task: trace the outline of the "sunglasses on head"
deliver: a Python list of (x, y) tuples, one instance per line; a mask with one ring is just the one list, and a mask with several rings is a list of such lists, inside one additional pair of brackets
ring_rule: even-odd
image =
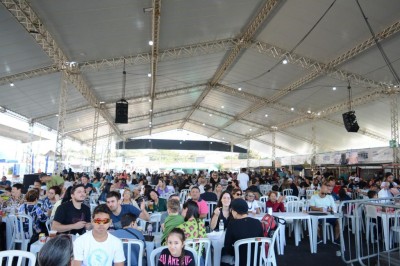
[(100, 219), (102, 218), (97, 218), (92, 221), (96, 224), (107, 224), (111, 221), (110, 220), (109, 218)]

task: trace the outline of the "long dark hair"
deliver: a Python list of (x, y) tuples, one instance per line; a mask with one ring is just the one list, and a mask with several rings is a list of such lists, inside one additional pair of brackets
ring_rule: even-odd
[(64, 194), (64, 196), (62, 200), (62, 204), (63, 203), (67, 202), (71, 200), (71, 194), (72, 186), (71, 186), (69, 187), (68, 187)]
[(73, 246), (72, 241), (69, 235), (59, 235), (49, 240), (43, 247), (40, 252), (38, 256), (38, 262), (39, 266), (71, 266), (71, 259), (73, 255)]
[(186, 216), (185, 214), (184, 220), (187, 221), (193, 216), (196, 220), (200, 217), (198, 204), (192, 200), (187, 200), (183, 205), (183, 209), (187, 209)]
[(225, 191), (221, 193), (221, 195), (217, 204), (217, 207), (222, 207), (222, 199), (225, 194), (228, 194), (230, 197), (232, 202), (232, 196), (230, 192), (229, 191)]

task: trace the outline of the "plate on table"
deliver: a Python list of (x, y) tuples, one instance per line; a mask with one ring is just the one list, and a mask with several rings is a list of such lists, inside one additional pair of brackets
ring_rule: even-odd
[(309, 211), (308, 213), (309, 215), (320, 216), (328, 215), (328, 213), (327, 212), (313, 211)]

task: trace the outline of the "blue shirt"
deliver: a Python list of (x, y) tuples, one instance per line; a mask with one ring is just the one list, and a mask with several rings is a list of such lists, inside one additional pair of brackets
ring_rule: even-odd
[[(146, 245), (145, 240), (143, 235), (140, 231), (133, 228), (128, 228), (126, 229), (120, 229), (110, 232), (113, 235), (120, 239), (135, 239), (142, 240), (144, 244), (144, 248), (146, 249)], [(136, 266), (138, 261), (139, 249), (140, 248), (136, 245), (132, 247), (131, 254), (131, 265), (127, 265), (127, 262), (125, 262), (125, 265), (130, 266)], [(125, 256), (127, 259), (127, 247), (128, 246), (124, 245), (124, 250)]]
[(121, 205), (121, 211), (119, 215), (117, 216), (116, 216), (112, 213), (111, 212), (111, 217), (113, 224), (114, 229), (120, 229), (122, 228), (120, 220), (121, 220), (121, 218), (124, 214), (131, 213), (133, 214), (137, 217), (139, 217), (141, 210), (140, 210), (135, 207), (131, 205)]

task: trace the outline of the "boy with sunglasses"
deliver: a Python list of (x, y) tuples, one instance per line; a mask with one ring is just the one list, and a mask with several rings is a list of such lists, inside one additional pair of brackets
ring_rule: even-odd
[(73, 266), (81, 266), (79, 265), (87, 266), (91, 265), (112, 266), (124, 266), (125, 259), (122, 242), (116, 237), (108, 233), (107, 231), (111, 224), (110, 211), (106, 204), (101, 204), (94, 209), (92, 217), (92, 222), (93, 230), (87, 232), (75, 240), (73, 246), (74, 255)]

